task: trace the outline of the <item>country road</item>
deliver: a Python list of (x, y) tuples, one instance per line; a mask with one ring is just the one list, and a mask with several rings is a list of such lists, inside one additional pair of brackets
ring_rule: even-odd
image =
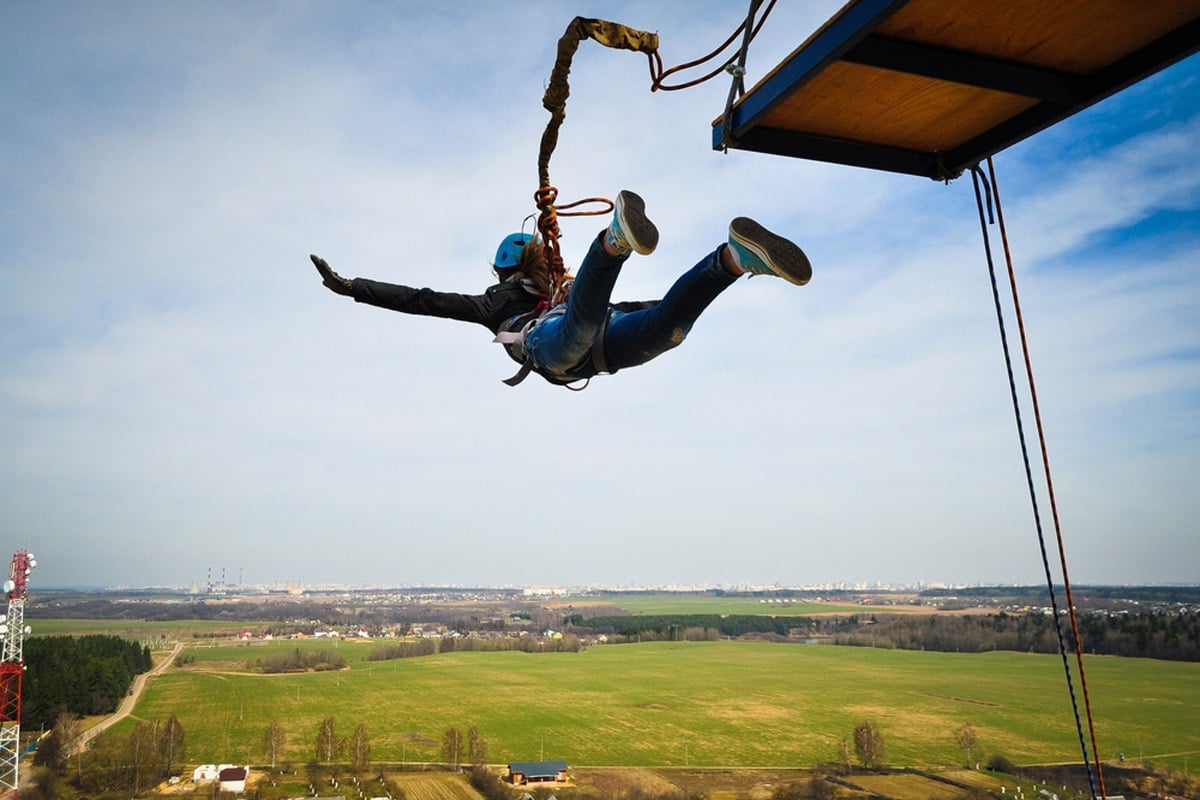
[(148, 680), (166, 670), (173, 662), (183, 648), (183, 643), (179, 642), (163, 660), (149, 671), (137, 676), (130, 691), (115, 712), (84, 732), (71, 744), (70, 749), (71, 754), (82, 751), (92, 739), (119, 721), (130, 715)]

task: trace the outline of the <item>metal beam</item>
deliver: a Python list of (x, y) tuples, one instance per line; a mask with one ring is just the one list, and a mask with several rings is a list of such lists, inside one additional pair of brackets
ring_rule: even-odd
[(938, 179), (953, 177), (940, 168), (938, 155), (919, 151), (878, 145), (856, 141), (798, 133), (786, 130), (758, 127), (746, 133), (737, 143), (737, 149), (874, 169)]
[(911, 42), (874, 34), (867, 37), (843, 55), (842, 61), (1017, 95), (1068, 105), (1078, 105), (1084, 98), (1083, 82), (1079, 77), (1003, 60), (927, 44)]
[(1084, 79), (1084, 96), (1076, 105), (1066, 106), (1048, 102), (1041, 103), (995, 126), (944, 155), (947, 168), (961, 171), (1031, 136), (1161, 70), (1195, 53), (1200, 50), (1200, 18), (1165, 35)]
[(1187, 23), (1092, 74), (1087, 80), (1090, 88), (1088, 105), (1106, 98), (1149, 76), (1170, 66), (1200, 51), (1200, 17)]

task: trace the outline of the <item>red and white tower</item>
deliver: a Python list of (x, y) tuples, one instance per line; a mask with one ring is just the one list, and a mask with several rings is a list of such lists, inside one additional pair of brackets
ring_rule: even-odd
[(11, 790), (15, 799), (18, 785), (19, 742), (21, 707), (21, 684), (25, 667), (23, 659), (23, 640), (29, 629), (24, 624), (24, 609), (28, 577), (37, 563), (32, 554), (22, 550), (14, 553), (9, 578), (4, 585), (8, 603), (7, 614), (0, 618), (0, 794)]

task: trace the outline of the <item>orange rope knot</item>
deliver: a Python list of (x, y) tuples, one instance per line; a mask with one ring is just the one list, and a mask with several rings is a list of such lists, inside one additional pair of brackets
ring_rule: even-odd
[[(561, 231), (558, 221), (558, 217), (587, 216), (596, 216), (610, 214), (615, 207), (612, 200), (601, 197), (592, 197), (579, 200), (560, 206), (555, 204), (558, 194), (556, 187), (545, 185), (540, 187), (534, 194), (535, 203), (540, 212), (537, 222), (537, 227), (543, 241), (543, 251), (547, 262), (550, 279), (556, 293), (555, 302), (561, 301), (565, 296), (565, 288), (570, 279), (566, 272), (559, 242)], [(579, 208), (590, 203), (599, 207), (580, 210), (567, 210)]]
[[(711, 78), (740, 59), (737, 69), (742, 70), (749, 44), (765, 21), (776, 1), (771, 0), (756, 26), (755, 19), (759, 6), (766, 0), (752, 0), (749, 16), (719, 49), (702, 58), (667, 70), (663, 68), (658, 35), (601, 19), (574, 17), (558, 42), (555, 62), (543, 98), (543, 106), (551, 115), (542, 136), (538, 160), (539, 187), (533, 196), (539, 212), (537, 227), (542, 239), (550, 280), (555, 293), (554, 301), (559, 303), (569, 289), (570, 279), (565, 270), (559, 246), (559, 216), (580, 216), (603, 215), (613, 211), (614, 203), (606, 198), (593, 197), (560, 206), (556, 205), (558, 190), (550, 184), (550, 160), (558, 142), (559, 129), (565, 119), (566, 103), (570, 94), (569, 77), (572, 60), (580, 44), (589, 38), (606, 47), (644, 53), (648, 59), (651, 76), (651, 91), (677, 89), (695, 85)], [(663, 80), (679, 71), (703, 64), (716, 58), (734, 42), (739, 34), (743, 34), (743, 45), (719, 67), (702, 78), (676, 86), (666, 86)], [(597, 210), (566, 211), (590, 203), (600, 205)]]

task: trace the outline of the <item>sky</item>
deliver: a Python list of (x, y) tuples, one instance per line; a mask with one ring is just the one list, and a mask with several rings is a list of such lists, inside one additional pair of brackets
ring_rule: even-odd
[[(323, 288), (307, 256), (319, 253), (341, 274), (474, 294), (488, 285), (495, 245), (534, 211), (538, 145), (549, 115), (540, 105), (559, 37), (576, 13), (658, 32), (668, 66), (706, 54), (735, 29), (744, 11), (716, 1), (460, 3), (402, 2), (0, 2), (0, 541), (38, 556), (30, 586), (185, 586), (198, 582), (514, 586), (809, 585), (832, 583), (1044, 583), (1042, 558), (1016, 430), (972, 186), (737, 151), (713, 152), (710, 125), (725, 107), (726, 77), (683, 92), (651, 93), (645, 56), (582, 43), (573, 65), (567, 115), (550, 168), (562, 201), (635, 189), (662, 232), (659, 250), (626, 265), (613, 299), (653, 299), (725, 239), (729, 219), (745, 214), (802, 245), (815, 266), (811, 284), (799, 288), (768, 277), (740, 280), (715, 301), (681, 348), (573, 393), (533, 377), (515, 389), (501, 383), (515, 367), (483, 327), (358, 305)], [(1047, 444), (1069, 574), (1073, 583), (1200, 583), (1200, 59), (1190, 58), (997, 155), (995, 161)], [(841, 0), (779, 4), (748, 55), (748, 83), (758, 80), (840, 7)], [(563, 256), (575, 267), (604, 219), (563, 220)], [(1060, 575), (1051, 507), (1038, 477), (1038, 504), (1056, 581)], [(1022, 352), (1007, 300), (1014, 359)], [(1024, 391), (1023, 425), (1037, 431)]]

